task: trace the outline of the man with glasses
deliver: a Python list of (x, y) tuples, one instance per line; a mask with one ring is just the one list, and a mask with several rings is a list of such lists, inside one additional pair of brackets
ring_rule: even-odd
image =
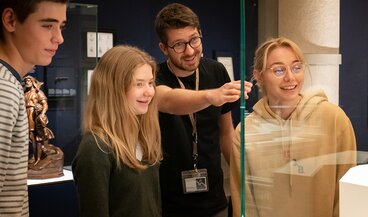
[[(221, 151), (227, 161), (229, 160), (234, 129), (231, 114), (231, 110), (235, 107), (240, 96), (240, 81), (231, 81), (225, 68), (222, 64), (214, 60), (201, 57), (202, 53), (202, 38), (200, 25), (198, 17), (189, 7), (175, 3), (166, 6), (156, 15), (155, 28), (160, 41), (159, 47), (168, 59), (159, 65), (156, 94), (158, 101), (164, 158), (160, 170), (160, 177), (162, 196), (163, 216), (177, 217), (181, 216), (202, 217), (217, 217), (228, 216), (227, 207), (227, 201), (223, 187), (223, 175), (221, 167)], [(245, 81), (245, 96), (250, 91), (252, 84)]]

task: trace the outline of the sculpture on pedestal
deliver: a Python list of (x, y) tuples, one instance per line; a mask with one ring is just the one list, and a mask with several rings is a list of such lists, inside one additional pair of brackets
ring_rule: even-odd
[(63, 175), (64, 154), (60, 148), (53, 145), (49, 144), (49, 140), (54, 138), (53, 132), (47, 127), (48, 119), (45, 112), (48, 110), (47, 98), (43, 91), (39, 88), (44, 84), (31, 76), (26, 76), (24, 79), (24, 91), (27, 114), (28, 118), (29, 132), (29, 139), (32, 146), (29, 158), (28, 167), (28, 178), (33, 179), (55, 178)]

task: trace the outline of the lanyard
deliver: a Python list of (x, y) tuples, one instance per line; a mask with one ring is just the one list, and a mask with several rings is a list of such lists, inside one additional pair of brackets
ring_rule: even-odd
[[(193, 157), (194, 169), (197, 170), (198, 154), (198, 137), (196, 125), (196, 117), (195, 113), (190, 113), (189, 116), (192, 125), (193, 147)], [(198, 91), (199, 89), (199, 72), (198, 67), (195, 72), (195, 90)], [(170, 70), (175, 76), (179, 84), (182, 89), (186, 89), (185, 86), (181, 80), (177, 77), (172, 69), (169, 64), (169, 62), (167, 62), (168, 67)]]

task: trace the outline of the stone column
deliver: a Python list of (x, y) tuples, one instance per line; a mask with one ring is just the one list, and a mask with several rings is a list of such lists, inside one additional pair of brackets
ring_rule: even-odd
[(321, 87), (326, 93), (330, 102), (338, 104), (339, 96), (339, 66), (341, 63), (341, 56), (339, 53), (339, 35), (340, 15), (339, 10), (340, 4), (339, 0), (279, 0), (278, 9), (278, 35), (289, 38), (297, 43), (301, 48), (305, 54), (310, 70), (310, 75), (306, 74), (304, 88), (315, 87)]

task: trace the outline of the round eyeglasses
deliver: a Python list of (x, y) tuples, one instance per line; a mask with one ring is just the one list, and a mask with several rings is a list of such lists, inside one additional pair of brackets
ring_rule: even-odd
[(270, 69), (276, 77), (281, 77), (285, 76), (287, 69), (289, 66), (290, 71), (295, 74), (297, 74), (303, 71), (305, 66), (306, 65), (302, 62), (296, 62), (292, 64), (291, 65), (287, 66), (283, 64), (276, 64), (271, 67), (267, 67), (266, 69)]
[(202, 37), (198, 36), (196, 37), (194, 37), (187, 42), (178, 42), (171, 46), (167, 45), (168, 47), (172, 49), (177, 53), (183, 53), (186, 49), (187, 45), (189, 44), (193, 49), (199, 47), (201, 45), (201, 41)]

